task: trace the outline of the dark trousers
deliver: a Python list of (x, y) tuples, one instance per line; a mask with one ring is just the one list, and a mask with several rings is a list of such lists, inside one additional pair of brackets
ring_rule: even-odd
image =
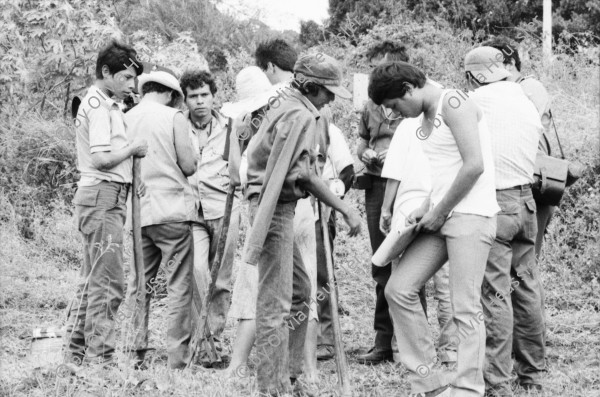
[[(376, 332), (375, 341), (375, 347), (382, 350), (391, 350), (391, 343), (393, 335), (393, 326), (389, 311), (388, 305), (384, 293), (385, 287), (391, 275), (391, 264), (382, 267), (372, 266), (372, 276), (376, 283), (376, 300), (374, 320), (374, 328)], [(384, 197), (386, 184), (387, 179), (376, 176), (372, 176), (372, 185), (370, 189), (365, 190), (365, 202), (368, 230), (372, 252), (375, 253), (386, 237), (379, 229), (379, 224)]]
[(82, 234), (84, 246), (84, 258), (80, 273), (80, 280), (76, 294), (76, 300), (70, 307), (66, 338), (67, 348), (73, 359), (79, 363), (84, 359), (92, 362), (110, 360), (114, 352), (116, 343), (116, 315), (123, 298), (124, 280), (122, 243), (126, 209), (126, 199), (129, 185), (104, 181), (92, 186), (85, 186), (78, 189), (73, 201), (76, 206), (79, 230)]

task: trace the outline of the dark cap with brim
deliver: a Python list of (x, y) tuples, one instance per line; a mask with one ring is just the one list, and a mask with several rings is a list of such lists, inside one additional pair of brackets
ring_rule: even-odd
[(295, 78), (300, 82), (309, 81), (321, 85), (340, 98), (348, 99), (352, 98), (352, 94), (347, 89), (342, 86), (342, 73), (338, 63), (335, 59), (323, 53), (319, 52), (320, 53), (304, 55), (298, 59), (294, 67)]

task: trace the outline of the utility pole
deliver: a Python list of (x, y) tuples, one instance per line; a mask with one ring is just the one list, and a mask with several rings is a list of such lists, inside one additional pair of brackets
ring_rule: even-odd
[(552, 0), (543, 0), (543, 52), (545, 64), (549, 66), (552, 59)]

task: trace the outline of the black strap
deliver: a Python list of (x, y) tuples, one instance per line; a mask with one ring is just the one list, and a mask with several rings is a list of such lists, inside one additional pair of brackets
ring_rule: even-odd
[(557, 140), (558, 145), (561, 153), (561, 157), (564, 161), (565, 157), (561, 143), (559, 137), (557, 130), (552, 113), (550, 109), (548, 110), (550, 118), (552, 122), (553, 128), (554, 129)]
[(222, 155), (223, 160), (228, 161), (230, 144), (230, 136), (232, 128), (233, 120), (229, 116), (228, 120), (227, 131), (225, 145), (224, 149), (223, 156)]

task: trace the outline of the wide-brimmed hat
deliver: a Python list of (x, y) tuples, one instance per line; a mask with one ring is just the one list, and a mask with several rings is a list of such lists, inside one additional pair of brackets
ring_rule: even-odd
[(512, 74), (503, 67), (503, 63), (504, 57), (500, 50), (493, 47), (483, 46), (471, 50), (465, 57), (465, 71), (471, 72), (471, 73), (476, 80), (481, 83), (487, 83), (496, 82), (508, 77)]
[(144, 84), (151, 82), (156, 82), (165, 86), (179, 93), (180, 96), (183, 97), (183, 93), (180, 86), (179, 82), (175, 76), (165, 71), (153, 71), (149, 73), (144, 73), (138, 77), (138, 89), (141, 95), (144, 95), (143, 88)]
[(250, 66), (241, 70), (236, 77), (236, 101), (225, 103), (221, 109), (221, 113), (229, 117), (235, 118), (240, 115), (252, 112), (268, 104), (270, 97), (276, 97), (275, 87), (272, 86), (264, 72), (258, 66)]
[(352, 98), (352, 94), (342, 86), (342, 72), (337, 61), (333, 58), (320, 52), (319, 53), (304, 55), (298, 59), (294, 67), (295, 79), (301, 82), (306, 81), (310, 81), (323, 86), (337, 96), (347, 99)]

